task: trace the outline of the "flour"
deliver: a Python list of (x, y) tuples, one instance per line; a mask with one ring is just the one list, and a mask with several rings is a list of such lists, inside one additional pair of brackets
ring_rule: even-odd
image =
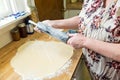
[(73, 48), (61, 42), (49, 41), (51, 42), (39, 41), (28, 41), (28, 42), (21, 46), (18, 50), (15, 56), (12, 58), (11, 63), (11, 64), (17, 74), (18, 73), (22, 78), (22, 80), (36, 80), (51, 79), (53, 77), (58, 76), (64, 72), (70, 73), (68, 72), (70, 71), (66, 71), (67, 69), (70, 65), (72, 61), (72, 60), (69, 59), (72, 57), (73, 53)]
[(47, 80), (52, 78), (55, 77), (59, 76), (60, 74), (65, 73), (69, 75), (69, 70), (67, 69), (71, 64), (72, 60), (70, 60), (62, 67), (60, 67), (62, 68), (57, 71), (58, 72), (52, 73), (41, 78), (39, 77), (38, 77), (33, 76), (35, 75), (27, 76), (22, 75), (21, 78), (22, 76), (22, 80), (42, 80), (47, 79)]

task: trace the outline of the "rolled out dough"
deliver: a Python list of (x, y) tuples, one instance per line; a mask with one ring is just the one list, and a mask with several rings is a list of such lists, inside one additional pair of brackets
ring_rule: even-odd
[(21, 75), (21, 76), (28, 77), (32, 76), (35, 77), (43, 78), (49, 75), (50, 74), (57, 72), (60, 68), (64, 66), (66, 62), (70, 59), (73, 54), (73, 48), (61, 42), (49, 41), (50, 42), (40, 41), (35, 40), (37, 41), (29, 41), (22, 45), (18, 50), (15, 56), (12, 58), (11, 63), (11, 64), (15, 71)]

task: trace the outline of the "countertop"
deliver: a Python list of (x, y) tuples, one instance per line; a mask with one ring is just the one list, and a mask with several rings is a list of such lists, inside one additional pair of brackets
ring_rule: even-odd
[[(53, 37), (46, 35), (48, 34), (43, 33), (39, 33), (35, 32), (34, 34), (30, 35), (29, 34), (26, 38), (22, 38), (18, 41), (14, 41), (10, 43), (4, 47), (0, 49), (0, 80), (21, 80), (21, 77), (15, 72), (14, 71), (10, 64), (10, 61), (14, 55), (15, 55), (17, 50), (21, 45), (30, 40), (41, 40), (48, 41), (53, 40), (57, 41), (56, 39), (52, 38)], [(63, 73), (59, 75), (54, 77), (51, 79), (49, 80), (71, 80), (72, 76), (79, 61), (82, 53), (81, 50), (82, 49), (77, 49), (79, 50), (74, 50), (74, 54), (71, 58), (72, 62), (68, 68), (67, 69), (68, 72), (66, 73), (67, 72), (63, 72)]]

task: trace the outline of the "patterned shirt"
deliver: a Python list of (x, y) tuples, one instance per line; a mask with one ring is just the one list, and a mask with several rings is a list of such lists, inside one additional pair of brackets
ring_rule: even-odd
[[(112, 1), (109, 5), (104, 8), (104, 0), (84, 0), (83, 8), (82, 9), (79, 15), (80, 19), (80, 24), (81, 22), (80, 28), (85, 27), (85, 29), (83, 31), (84, 35), (87, 37), (96, 39), (102, 41), (110, 43), (120, 43), (120, 0), (115, 1), (113, 0)], [(120, 62), (113, 60), (112, 59), (99, 54), (89, 49), (83, 48), (83, 53), (85, 57), (86, 64), (88, 68), (93, 79), (91, 80), (120, 80)], [(118, 53), (120, 53), (119, 51)]]

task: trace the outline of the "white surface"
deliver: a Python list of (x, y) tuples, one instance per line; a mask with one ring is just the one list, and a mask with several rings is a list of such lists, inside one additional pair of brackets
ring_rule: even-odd
[(11, 4), (13, 12), (13, 13), (22, 12), (20, 11), (30, 12), (30, 9), (29, 9), (27, 0), (11, 0)]
[(23, 19), (31, 14), (29, 14), (29, 13), (19, 18), (18, 19), (8, 23), (4, 25), (0, 26), (0, 48), (4, 47), (6, 45), (12, 41), (11, 34), (10, 35), (10, 30), (17, 26), (19, 23), (23, 22)]
[(9, 25), (16, 23), (16, 22), (21, 20), (25, 18), (31, 14), (32, 13), (27, 13), (23, 16), (21, 16), (16, 19), (12, 18), (14, 19), (11, 18), (7, 19), (7, 17), (4, 21), (3, 19), (3, 23), (1, 20), (0, 25), (0, 32), (1, 30), (1, 29), (8, 26)]
[(22, 77), (27, 78), (28, 76), (28, 78), (32, 77), (33, 78), (29, 80), (31, 80), (38, 78), (42, 79), (48, 77), (50, 75), (55, 73), (61, 69), (65, 64), (66, 63), (68, 62), (73, 54), (73, 48), (68, 45), (61, 42), (49, 41), (50, 42), (40, 41), (30, 41), (26, 43), (19, 48), (16, 55), (15, 55), (11, 61), (11, 64), (17, 73), (19, 73)]
[(0, 18), (4, 18), (2, 17), (12, 14), (12, 10), (10, 4), (9, 5), (9, 0), (1, 0), (0, 3)]
[(1, 17), (4, 18), (2, 17), (7, 16), (13, 13), (17, 13), (17, 11), (21, 11), (25, 10), (26, 14), (26, 15), (18, 17), (20, 18), (15, 19), (11, 17), (5, 17), (4, 19), (0, 20), (0, 48), (1, 48), (6, 45), (10, 42), (12, 41), (11, 34), (10, 35), (10, 30), (17, 26), (18, 23), (22, 23), (21, 22), (23, 19), (31, 14), (30, 11), (29, 6), (28, 8), (27, 0), (1, 0), (0, 5), (0, 19)]

